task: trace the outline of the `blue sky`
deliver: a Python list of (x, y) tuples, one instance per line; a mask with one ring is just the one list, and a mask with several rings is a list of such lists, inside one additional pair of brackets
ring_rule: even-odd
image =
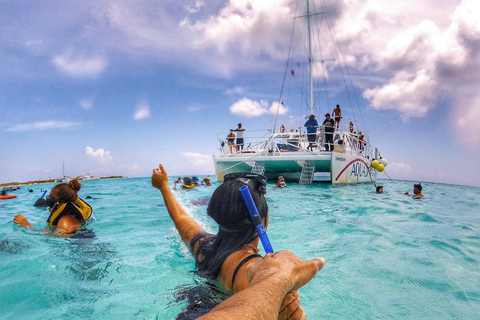
[[(278, 100), (286, 61), (296, 1), (282, 0), (183, 1), (18, 1), (2, 1), (0, 9), (0, 130), (2, 137), (0, 152), (0, 182), (26, 181), (61, 177), (63, 162), (69, 176), (88, 174), (101, 175), (148, 176), (161, 161), (171, 175), (214, 174), (212, 155), (218, 152), (217, 133), (224, 132), (242, 122), (247, 129), (262, 129), (272, 125), (274, 116), (268, 110)], [(377, 0), (341, 1), (325, 0), (328, 10), (355, 86), (364, 121), (371, 134), (371, 141), (389, 161), (386, 171), (391, 178), (473, 185), (480, 185), (480, 91), (480, 4), (475, 0), (453, 1), (387, 1)], [(331, 112), (336, 103), (347, 104), (345, 93), (332, 91), (329, 105), (318, 105), (318, 113)], [(295, 119), (298, 124), (306, 114), (290, 103), (281, 116), (282, 120)], [(328, 67), (332, 82), (339, 81), (333, 76), (336, 66), (333, 61)]]

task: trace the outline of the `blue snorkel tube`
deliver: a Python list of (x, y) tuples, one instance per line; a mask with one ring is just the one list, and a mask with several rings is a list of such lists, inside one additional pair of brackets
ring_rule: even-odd
[(269, 240), (264, 226), (256, 206), (254, 202), (248, 187), (247, 185), (240, 187), (240, 191), (243, 197), (253, 222), (254, 222), (257, 233), (261, 241), (263, 246), (266, 253), (272, 253), (274, 252)]

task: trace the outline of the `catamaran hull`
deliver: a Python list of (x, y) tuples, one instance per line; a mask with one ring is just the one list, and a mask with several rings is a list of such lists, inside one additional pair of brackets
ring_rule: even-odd
[(371, 160), (362, 157), (351, 155), (336, 153), (332, 153), (331, 172), (332, 184), (344, 184), (368, 182), (376, 182), (378, 171), (371, 167)]
[(214, 156), (214, 164), (216, 173), (217, 181), (223, 181), (226, 174), (236, 172), (253, 172), (256, 165), (259, 165), (264, 168), (262, 173), (269, 180), (274, 180), (281, 176), (290, 181), (299, 181), (306, 162), (313, 166), (315, 172), (323, 172), (330, 173), (332, 184), (343, 184), (369, 182), (375, 182), (377, 178), (377, 170), (373, 169), (369, 160), (360, 156), (349, 155), (333, 152), (326, 152), (317, 154), (308, 153), (289, 155), (277, 155), (250, 155), (246, 156), (242, 154), (231, 156)]

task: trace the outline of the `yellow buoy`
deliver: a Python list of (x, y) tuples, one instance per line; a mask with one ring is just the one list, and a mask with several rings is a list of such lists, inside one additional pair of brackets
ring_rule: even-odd
[(378, 168), (379, 164), (380, 164), (378, 160), (373, 160), (371, 164), (372, 167), (374, 168)]
[(383, 164), (379, 164), (376, 169), (379, 171), (377, 172), (381, 172), (384, 171), (384, 167), (385, 168)]

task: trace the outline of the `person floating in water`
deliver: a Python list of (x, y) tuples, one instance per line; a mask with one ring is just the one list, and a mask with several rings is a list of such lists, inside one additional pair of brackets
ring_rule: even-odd
[(379, 185), (380, 186), (376, 186), (376, 193), (381, 194), (383, 193), (383, 186)]
[(211, 178), (209, 176), (205, 178), (204, 178), (202, 182), (202, 184), (204, 184), (206, 186), (212, 186), (211, 182)]
[[(268, 205), (265, 197), (266, 189), (266, 178), (261, 175), (243, 172), (227, 174), (224, 178), (224, 182), (214, 191), (207, 208), (207, 213), (219, 226), (217, 234), (207, 233), (180, 205), (169, 188), (167, 173), (161, 164), (158, 168), (154, 168), (152, 176), (152, 185), (161, 191), (167, 209), (183, 241), (189, 248), (195, 258), (197, 274), (208, 279), (218, 280), (226, 289), (235, 293), (246, 289), (249, 285), (246, 268), (257, 259), (261, 258), (258, 247), (259, 238), (239, 188), (247, 185), (263, 222), (268, 228)], [(286, 294), (283, 298), (283, 303), (279, 315), (279, 319), (304, 319), (305, 314), (303, 309), (299, 306), (298, 292), (294, 291)]]
[[(247, 275), (250, 285), (244, 290), (237, 293), (222, 302), (207, 314), (198, 318), (198, 320), (215, 320), (219, 319), (230, 320), (264, 320), (277, 319), (278, 314), (281, 312), (283, 305), (282, 301), (287, 293), (298, 289), (308, 283), (325, 264), (325, 258), (316, 258), (310, 261), (305, 261), (299, 258), (292, 253), (287, 251), (280, 251), (276, 253), (268, 254), (262, 259), (256, 259), (247, 269)], [(293, 319), (288, 317), (278, 317), (278, 319)]]
[(184, 183), (181, 188), (182, 189), (193, 189), (195, 187), (194, 183), (193, 183), (191, 178), (187, 177), (184, 177), (183, 181)]
[(281, 188), (288, 187), (283, 176), (279, 176), (276, 183), (276, 188)]
[[(421, 184), (419, 182), (418, 184), (414, 184), (413, 191), (413, 195), (411, 196), (415, 199), (423, 198), (425, 196), (422, 193), (422, 189), (423, 189)], [(407, 192), (405, 192), (405, 195), (411, 195)]]
[[(50, 214), (46, 222), (50, 228), (41, 230), (44, 232), (50, 233), (58, 237), (69, 237), (73, 236), (75, 232), (80, 231), (89, 221), (92, 216), (92, 209), (90, 205), (78, 197), (78, 192), (81, 188), (81, 185), (76, 178), (67, 183), (62, 183), (53, 187), (46, 199)], [(35, 230), (23, 215), (17, 214), (12, 221), (19, 226), (25, 227), (31, 230)]]

